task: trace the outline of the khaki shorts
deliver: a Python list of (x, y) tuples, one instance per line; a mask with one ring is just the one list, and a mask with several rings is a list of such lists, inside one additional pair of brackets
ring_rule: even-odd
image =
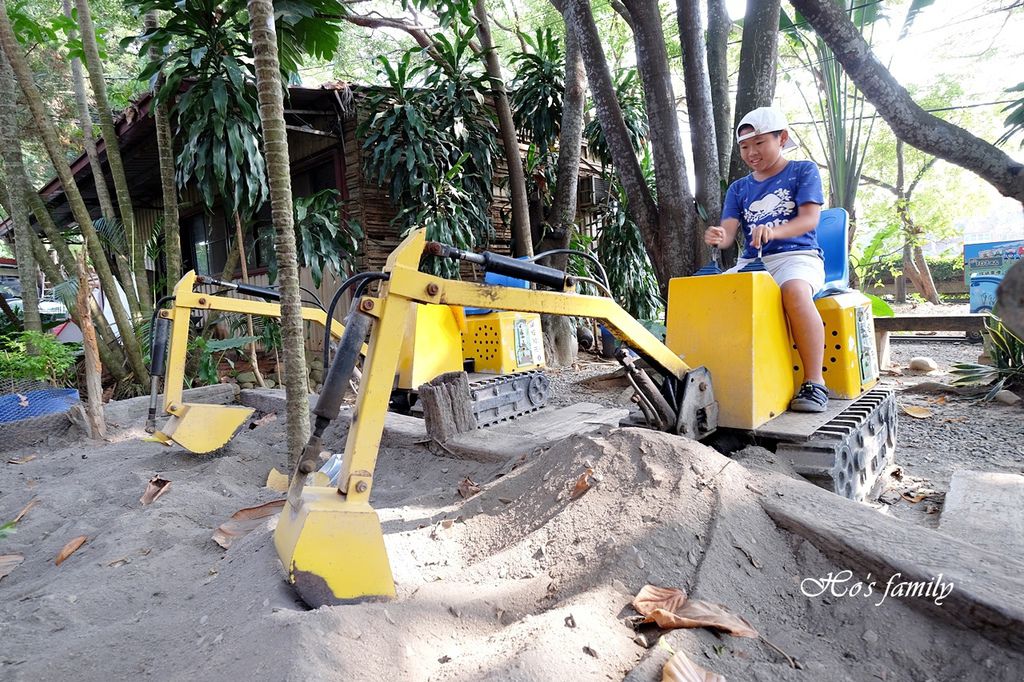
[[(780, 287), (786, 282), (796, 280), (807, 282), (812, 287), (812, 294), (816, 294), (823, 288), (825, 280), (824, 263), (816, 251), (793, 251), (764, 256), (762, 259), (766, 268)], [(725, 272), (733, 273), (753, 261), (751, 259), (739, 258), (736, 265)]]

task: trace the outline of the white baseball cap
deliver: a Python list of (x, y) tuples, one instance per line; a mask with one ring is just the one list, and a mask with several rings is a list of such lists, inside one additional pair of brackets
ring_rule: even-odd
[[(788, 123), (783, 113), (774, 107), (760, 107), (749, 112), (742, 118), (736, 129), (736, 141), (740, 142), (762, 134), (788, 130)], [(783, 146), (784, 151), (798, 146), (790, 134)], [(751, 126), (753, 130), (742, 135), (738, 132), (745, 126)]]

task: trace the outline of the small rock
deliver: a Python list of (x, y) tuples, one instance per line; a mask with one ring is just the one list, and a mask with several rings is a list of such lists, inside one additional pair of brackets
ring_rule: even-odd
[(1021, 402), (1022, 398), (1010, 390), (1001, 390), (994, 395), (994, 400), (1007, 405), (1015, 405)]
[(273, 388), (278, 384), (272, 379), (267, 378), (264, 382), (267, 388)]
[(201, 625), (205, 625), (208, 620), (208, 617), (209, 616), (205, 615), (200, 618), (199, 623)]
[(588, 646), (583, 646), (583, 652), (588, 655), (596, 659), (598, 656), (597, 652), (592, 648)]
[(645, 648), (649, 648), (653, 645), (647, 638), (644, 634), (639, 633), (634, 636), (633, 641), (639, 646)]
[(252, 389), (256, 386), (255, 385), (254, 383), (244, 382), (246, 383), (240, 383), (240, 387), (243, 389)]
[(932, 358), (923, 356), (918, 356), (911, 359), (908, 366), (911, 370), (924, 372), (933, 371), (938, 369), (938, 365)]
[(871, 630), (867, 630), (862, 634), (862, 639), (869, 644), (873, 644), (877, 643), (878, 639), (878, 634)]
[(256, 377), (254, 372), (249, 371), (239, 373), (235, 378), (238, 384), (254, 384), (256, 381)]
[(450, 656), (446, 655), (444, 655), (438, 659), (438, 662), (442, 664), (446, 663), (451, 661), (451, 660)]

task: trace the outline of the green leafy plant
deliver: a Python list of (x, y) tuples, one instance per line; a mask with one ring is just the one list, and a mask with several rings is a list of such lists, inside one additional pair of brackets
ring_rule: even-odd
[(13, 335), (4, 340), (3, 347), (0, 351), (0, 377), (16, 379), (30, 379), (49, 382), (53, 385), (63, 385), (73, 378), (72, 370), (77, 360), (76, 347), (71, 344), (63, 344), (52, 335), (31, 331), (25, 331)]
[[(191, 345), (199, 352), (197, 379), (204, 384), (211, 385), (219, 383), (220, 379), (218, 369), (221, 362), (225, 357), (225, 353), (230, 350), (241, 349), (260, 338), (255, 336), (236, 337), (222, 340), (214, 339), (212, 340), (201, 336), (194, 339)], [(228, 360), (229, 364), (234, 365)]]
[(512, 53), (510, 61), (516, 68), (516, 75), (511, 85), (509, 98), (516, 128), (528, 134), (543, 157), (557, 141), (562, 117), (562, 101), (564, 93), (564, 57), (559, 40), (549, 28), (537, 30), (534, 38), (524, 34), (523, 40), (532, 51)]
[(606, 268), (611, 290), (618, 302), (634, 317), (641, 320), (659, 318), (663, 308), (657, 281), (638, 227), (625, 208), (627, 202), (624, 190), (617, 181), (613, 185), (608, 202), (601, 212), (602, 228), (597, 251), (598, 258)]
[[(639, 153), (646, 142), (649, 131), (648, 122), (641, 83), (635, 69), (627, 69), (618, 72), (615, 77), (615, 89), (629, 137), (634, 150)], [(594, 116), (584, 127), (583, 135), (589, 147), (605, 166), (611, 166), (612, 160), (599, 120)]]
[[(335, 189), (326, 189), (308, 197), (294, 197), (293, 202), (295, 232), (300, 266), (309, 268), (315, 286), (319, 288), (325, 271), (339, 276), (345, 271), (355, 268), (363, 231), (357, 221), (342, 218), (340, 194)], [(260, 229), (259, 238), (263, 244), (263, 250), (267, 255), (269, 281), (275, 282), (277, 274), (276, 252), (274, 248), (274, 229), (271, 223), (264, 223)]]
[(1005, 388), (1024, 385), (1024, 342), (1007, 328), (997, 316), (989, 316), (985, 322), (987, 339), (986, 348), (992, 360), (992, 365), (973, 363), (958, 363), (953, 365), (951, 372), (956, 377), (952, 383), (958, 385), (993, 385), (985, 399), (992, 399), (997, 392)]
[[(440, 33), (434, 36), (433, 58), (425, 57), (422, 50), (408, 50), (394, 63), (382, 56), (379, 61), (389, 87), (370, 94), (365, 103), (369, 116), (360, 126), (359, 135), (364, 138), (364, 175), (368, 181), (387, 188), (391, 201), (398, 210), (394, 223), (403, 235), (414, 228), (425, 227), (429, 239), (468, 249), (488, 243), (494, 234), (490, 213), (494, 160), (499, 151), (493, 112), (485, 105), (490, 83), (470, 49), (474, 31), (455, 29), (453, 40)], [(449, 260), (425, 259), (424, 268), (446, 277), (458, 277), (458, 264)]]

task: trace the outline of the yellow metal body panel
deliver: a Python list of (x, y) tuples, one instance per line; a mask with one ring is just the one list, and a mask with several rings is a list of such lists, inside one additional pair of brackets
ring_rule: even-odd
[(790, 363), (790, 347), (789, 334), (781, 302), (781, 291), (767, 272), (754, 272), (695, 277), (674, 278), (670, 281), (667, 312), (666, 346), (680, 355), (692, 366), (703, 365), (710, 371), (719, 405), (719, 426), (741, 429), (753, 429), (785, 411), (794, 393), (795, 385)]
[(368, 503), (345, 500), (334, 487), (308, 486), (302, 490), (302, 504), (296, 510), (286, 504), (280, 516), (274, 536), (275, 547), (287, 571), (289, 582), (295, 584), (302, 597), (308, 604), (342, 603), (367, 599), (395, 597), (395, 589), (378, 516)]
[(404, 340), (399, 361), (398, 388), (414, 389), (443, 373), (463, 370), (463, 361), (459, 321), (453, 307), (437, 305), (413, 305), (405, 327)]
[[(825, 337), (823, 364), (823, 377), (832, 397), (848, 399), (856, 398), (876, 384), (879, 375), (870, 300), (858, 291), (818, 299), (815, 303), (823, 321)], [(794, 376), (798, 384), (802, 381), (803, 375), (802, 363), (794, 345), (791, 354)]]
[(534, 370), (546, 367), (540, 314), (500, 311), (481, 315), (467, 316), (466, 321), (467, 329), (462, 339), (462, 355), (467, 360), (474, 360), (474, 371), (504, 374)]

